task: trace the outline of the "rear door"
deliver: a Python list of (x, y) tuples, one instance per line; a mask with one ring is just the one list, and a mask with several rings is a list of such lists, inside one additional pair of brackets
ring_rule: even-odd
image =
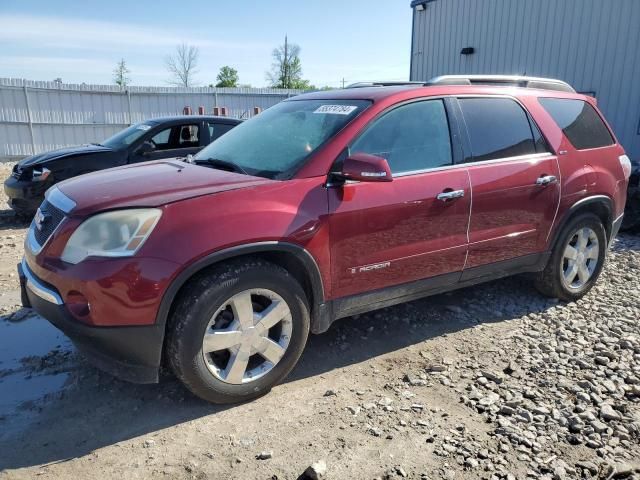
[[(557, 158), (549, 150), (538, 128), (520, 103), (509, 97), (460, 97), (458, 101), (462, 123), (466, 128), (466, 162), (470, 178), (473, 198), (469, 234), (469, 250), (463, 280), (486, 273), (482, 269), (468, 270), (473, 268), (505, 261), (524, 262), (535, 262), (536, 254), (545, 250), (547, 237), (557, 212), (560, 196), (560, 176)], [(500, 268), (499, 265), (491, 265), (491, 269)]]
[[(398, 106), (378, 117), (350, 146), (350, 153), (367, 153), (386, 158), (393, 174), (393, 181), (388, 183), (348, 183), (328, 189), (331, 242), (332, 273), (335, 297), (344, 297), (437, 276), (441, 285), (456, 283), (464, 266), (467, 244), (467, 230), (470, 206), (470, 186), (466, 167), (453, 165), (454, 154), (445, 102), (440, 99), (418, 101)], [(409, 287), (402, 295), (413, 293)], [(394, 295), (392, 291), (381, 296)], [(376, 303), (375, 298), (366, 303)]]

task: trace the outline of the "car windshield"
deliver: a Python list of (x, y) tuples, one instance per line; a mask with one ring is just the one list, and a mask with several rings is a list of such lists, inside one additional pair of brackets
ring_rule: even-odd
[(261, 176), (269, 178), (285, 178), (297, 167), (301, 165), (323, 144), (369, 106), (371, 102), (366, 100), (292, 100), (282, 102), (266, 110), (259, 115), (239, 125), (213, 142), (196, 155), (194, 160), (198, 163), (209, 161), (236, 165), (238, 171), (244, 171), (251, 175)]
[(119, 132), (102, 142), (101, 145), (117, 150), (128, 146), (137, 140), (154, 126), (146, 123), (137, 123)]

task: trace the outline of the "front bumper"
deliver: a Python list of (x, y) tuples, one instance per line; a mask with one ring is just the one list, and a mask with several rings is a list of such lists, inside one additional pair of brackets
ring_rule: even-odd
[(121, 379), (136, 383), (157, 383), (164, 335), (164, 327), (156, 325), (111, 327), (98, 327), (86, 325), (76, 320), (67, 308), (57, 290), (36, 277), (24, 260), (18, 266), (23, 306), (32, 308), (68, 336), (82, 353), (97, 367)]
[(46, 190), (52, 185), (52, 182), (47, 180), (38, 182), (19, 180), (11, 176), (4, 181), (4, 191), (8, 198), (8, 203), (10, 207), (18, 213), (29, 214), (33, 214), (43, 201)]

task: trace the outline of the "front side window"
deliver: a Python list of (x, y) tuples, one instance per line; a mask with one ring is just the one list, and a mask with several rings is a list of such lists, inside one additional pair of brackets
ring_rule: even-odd
[(536, 145), (527, 114), (519, 104), (513, 100), (506, 98), (460, 98), (459, 102), (470, 139), (473, 161), (485, 161), (532, 154), (536, 153)]
[(292, 99), (278, 104), (266, 110), (260, 114), (238, 125), (205, 148), (195, 156), (195, 160), (203, 163), (216, 160), (233, 164), (250, 174), (270, 178), (286, 178), (301, 165), (322, 145), (337, 133), (369, 106), (371, 102), (367, 100), (298, 100)]
[(170, 148), (170, 136), (172, 128), (167, 128), (162, 130), (156, 134), (151, 138), (151, 142), (153, 143), (156, 148), (162, 150)]
[(442, 100), (429, 100), (410, 103), (396, 108), (385, 114), (374, 122), (353, 144), (350, 149), (350, 153), (366, 153), (385, 158), (394, 174), (403, 173), (445, 166), (452, 164), (452, 155), (450, 135), (446, 111)]
[(573, 99), (545, 98), (539, 98), (540, 103), (543, 107), (551, 116), (564, 133), (574, 147), (579, 150), (603, 147), (612, 145), (614, 140), (609, 130), (594, 109), (590, 104), (581, 100)]
[(179, 125), (166, 128), (154, 134), (149, 140), (158, 151), (198, 147), (199, 145), (199, 127), (196, 123), (191, 125)]

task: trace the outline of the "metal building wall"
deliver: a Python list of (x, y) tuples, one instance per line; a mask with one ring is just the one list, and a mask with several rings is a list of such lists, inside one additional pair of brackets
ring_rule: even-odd
[(207, 88), (129, 87), (127, 91), (120, 91), (117, 86), (59, 84), (52, 82), (40, 82), (17, 79), (0, 79), (0, 160), (13, 159), (62, 147), (101, 141), (132, 123), (151, 118), (181, 114), (185, 106), (190, 106), (195, 114), (200, 106), (204, 106), (207, 113), (211, 113), (214, 106), (227, 107), (229, 116), (240, 118), (252, 117), (254, 107), (265, 109), (289, 97), (299, 94), (299, 90), (244, 88)]
[[(438, 75), (449, 74), (521, 74), (559, 78), (568, 82), (581, 92), (595, 92), (599, 105), (630, 156), (640, 160), (640, 0), (428, 0), (424, 11), (414, 10), (411, 67), (411, 80), (427, 80)], [(476, 52), (471, 55), (460, 55), (463, 47), (473, 47)]]

